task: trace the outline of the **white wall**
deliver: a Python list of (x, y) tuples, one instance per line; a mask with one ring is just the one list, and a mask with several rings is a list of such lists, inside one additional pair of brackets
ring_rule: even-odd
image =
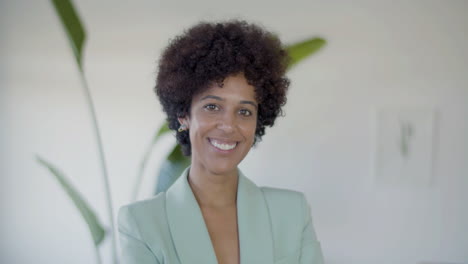
[[(329, 1), (234, 1), (223, 3), (216, 1), (82, 1), (75, 2), (88, 31), (88, 40), (85, 49), (86, 72), (96, 105), (107, 157), (115, 209), (129, 201), (131, 188), (142, 153), (153, 132), (164, 119), (152, 90), (158, 55), (169, 39), (200, 19), (239, 17), (262, 23), (279, 34), (287, 44), (316, 34), (324, 37), (330, 42), (323, 51), (290, 72), (292, 82), (285, 118), (280, 119), (255, 150), (251, 152), (241, 167), (247, 175), (259, 184), (299, 190), (306, 193), (311, 204), (317, 232), (328, 264), (413, 264), (423, 260), (468, 263), (468, 54), (468, 1), (352, 1), (340, 3)], [(62, 29), (48, 1), (0, 1), (0, 166), (1, 188), (0, 263), (93, 263), (95, 257), (86, 227), (69, 200), (52, 177), (34, 161), (34, 154), (38, 153), (62, 168), (96, 210), (101, 220), (107, 223), (104, 195), (90, 121), (75, 66)], [(434, 106), (437, 111), (433, 184), (429, 187), (392, 187), (376, 185), (371, 171), (374, 151), (372, 109), (381, 105)], [(109, 263), (109, 243), (105, 243), (103, 258)]]

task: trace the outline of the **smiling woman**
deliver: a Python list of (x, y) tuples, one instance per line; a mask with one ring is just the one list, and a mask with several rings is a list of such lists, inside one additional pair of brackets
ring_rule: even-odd
[(319, 243), (315, 235), (308, 205), (303, 194), (295, 191), (255, 186), (237, 167), (253, 146), (265, 133), (265, 126), (273, 126), (275, 120), (282, 112), (281, 108), (285, 103), (289, 81), (285, 76), (288, 57), (277, 37), (259, 26), (242, 21), (229, 21), (217, 23), (199, 23), (174, 39), (165, 50), (160, 60), (157, 84), (155, 90), (166, 114), (170, 129), (176, 130), (176, 137), (183, 150), (184, 154), (191, 157), (191, 165), (168, 190), (150, 199), (123, 206), (119, 212), (119, 227), (122, 255), (125, 263), (159, 263), (248, 264), (279, 263), (322, 264), (323, 259)]

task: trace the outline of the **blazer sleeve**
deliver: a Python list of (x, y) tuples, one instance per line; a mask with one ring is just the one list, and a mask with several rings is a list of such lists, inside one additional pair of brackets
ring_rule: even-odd
[(300, 260), (300, 264), (324, 264), (323, 256), (321, 248), (320, 243), (317, 239), (313, 225), (311, 216), (311, 212), (310, 207), (304, 195), (302, 193), (302, 204), (303, 220), (304, 218), (303, 224), (301, 253)]
[(118, 215), (118, 223), (119, 239), (120, 243), (121, 253), (123, 264), (161, 264), (151, 250), (144, 241), (142, 241), (139, 230), (138, 231), (138, 226), (131, 212), (131, 208), (127, 206), (124, 206), (120, 208)]

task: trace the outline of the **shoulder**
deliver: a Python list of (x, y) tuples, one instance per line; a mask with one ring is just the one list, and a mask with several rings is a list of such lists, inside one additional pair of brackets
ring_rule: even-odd
[(286, 210), (291, 210), (295, 211), (299, 214), (304, 208), (307, 203), (305, 196), (302, 192), (291, 190), (278, 188), (266, 187), (259, 187), (262, 192), (268, 205), (271, 206), (280, 208)]
[(137, 219), (140, 217), (147, 217), (151, 214), (157, 212), (156, 217), (161, 215), (161, 213), (165, 211), (165, 193), (163, 192), (151, 198), (134, 202), (132, 203), (121, 206), (118, 213), (118, 217), (119, 221), (121, 220), (125, 220), (124, 218), (132, 216), (133, 218)]
[(146, 210), (147, 209), (153, 208), (162, 209), (164, 208), (165, 200), (165, 192), (162, 192), (155, 196), (147, 199), (138, 201), (121, 206), (119, 210), (119, 215), (126, 212), (140, 213)]
[(119, 232), (131, 235), (140, 240), (150, 242), (158, 242), (153, 240), (156, 238), (167, 233), (168, 227), (166, 216), (165, 204), (165, 193), (163, 192), (151, 198), (131, 203), (120, 207), (118, 214), (118, 224)]
[[(153, 198), (136, 202), (122, 206), (118, 212), (118, 226), (120, 245), (123, 259), (125, 263), (158, 263), (162, 256), (161, 245), (164, 245), (164, 241), (161, 237), (165, 235), (164, 230), (165, 221), (160, 215), (164, 215), (165, 194), (161, 193)], [(163, 234), (159, 236), (156, 234)]]
[(279, 188), (267, 187), (259, 187), (267, 199), (273, 199), (292, 202), (297, 201), (295, 202), (300, 201), (304, 198), (304, 194), (301, 192), (293, 190)]
[(287, 225), (296, 224), (300, 226), (304, 224), (303, 222), (306, 220), (308, 212), (308, 203), (305, 196), (302, 192), (292, 190), (268, 187), (260, 187), (261, 191), (262, 191), (269, 210), (273, 222), (275, 222), (280, 226)]
[(267, 187), (260, 187), (264, 195), (270, 216), (274, 241), (275, 252), (277, 252), (278, 256), (297, 256), (300, 252), (302, 245), (303, 232), (307, 224), (310, 212), (308, 210), (308, 204), (306, 200), (305, 195), (301, 192), (291, 190)]

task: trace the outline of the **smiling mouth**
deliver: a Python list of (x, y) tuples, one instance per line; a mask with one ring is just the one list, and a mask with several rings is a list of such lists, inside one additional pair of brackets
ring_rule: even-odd
[(209, 138), (209, 141), (211, 145), (220, 150), (227, 151), (229, 151), (233, 149), (237, 146), (238, 142), (230, 143), (228, 143)]

